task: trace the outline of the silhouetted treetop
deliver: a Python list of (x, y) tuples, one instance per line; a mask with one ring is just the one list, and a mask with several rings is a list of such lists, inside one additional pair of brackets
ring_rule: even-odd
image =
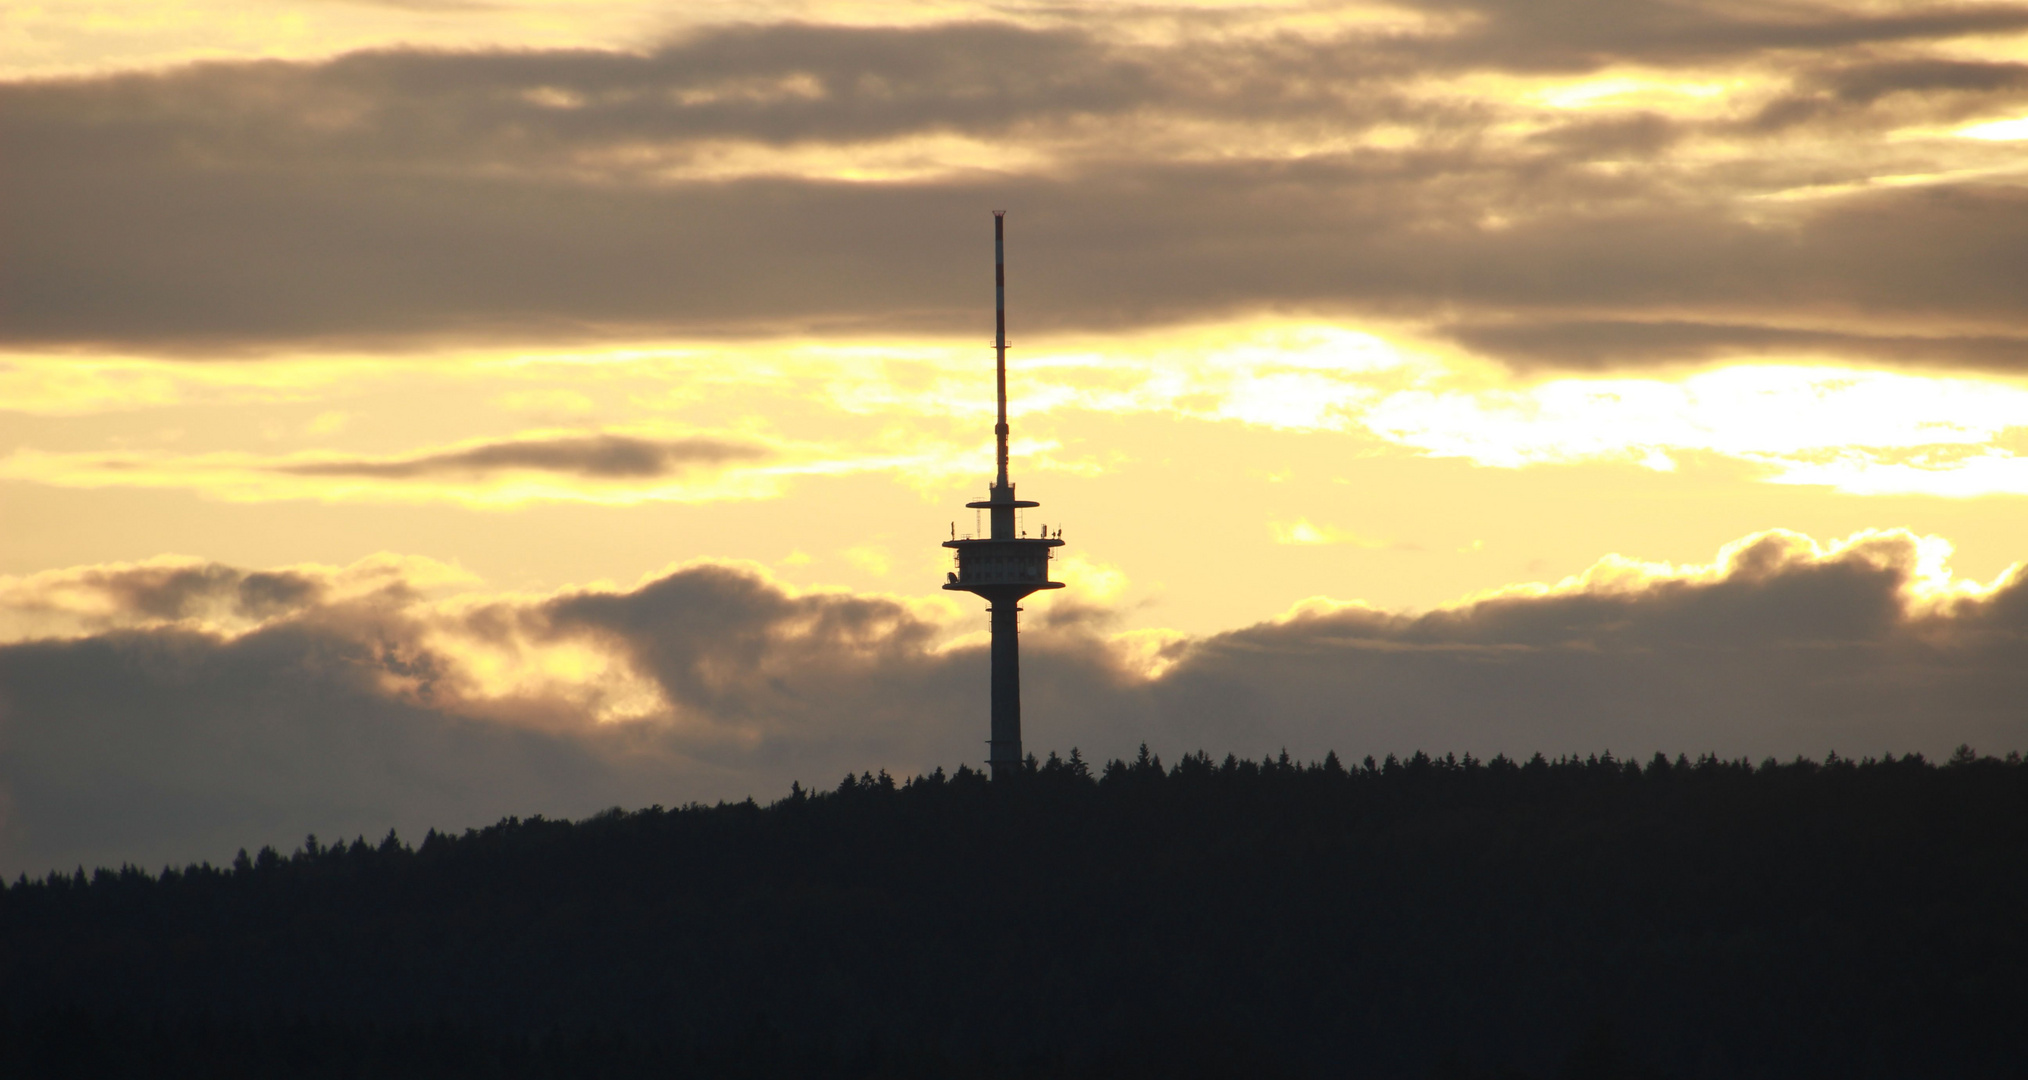
[(2018, 1076), (2012, 1031), (2028, 999), (2028, 767), (1961, 748), (1939, 767), (1916, 755), (1791, 760), (1437, 755), (1312, 761), (1187, 753), (1169, 764), (1145, 749), (1095, 768), (1077, 751), (1047, 754), (1001, 782), (965, 765), (901, 779), (874, 769), (773, 801), (608, 811), (579, 821), (511, 817), (483, 829), (325, 842), (239, 854), (229, 866), (56, 872), (0, 889), (0, 1004), (24, 1032), (56, 1031), (56, 1015), (172, 1056), (191, 1039), (289, 1042), (276, 1026), (309, 1017), (336, 1044), (369, 1048), (439, 1024), (495, 1061), (551, 1061), (539, 1047), (627, 1041), (632, 1050), (583, 1054), (649, 1075), (1376, 1075), (1570, 1075), (1773, 1076)]

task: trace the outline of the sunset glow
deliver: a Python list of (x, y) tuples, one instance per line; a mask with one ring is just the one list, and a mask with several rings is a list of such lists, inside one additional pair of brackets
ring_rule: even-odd
[[(1795, 629), (1798, 642), (2007, 642), (2027, 485), (2028, 9), (2016, 4), (1579, 5), (1564, 26), (1511, 2), (982, 5), (963, 0), (486, 4), (76, 0), (0, 15), (0, 264), (0, 639), (30, 674), (0, 686), (1, 745), (54, 747), (94, 679), (33, 691), (62, 656), (151, 679), (134, 701), (190, 692), (189, 715), (269, 715), (262, 679), (325, 678), (323, 695), (463, 732), (545, 732), (601, 763), (557, 805), (734, 797), (851, 767), (909, 772), (977, 757), (970, 677), (986, 641), (977, 602), (940, 588), (993, 467), (991, 210), (1007, 210), (1010, 424), (1027, 530), (1063, 529), (1059, 590), (1025, 600), (1045, 750), (1325, 749), (1504, 748), (1622, 731), (1670, 749), (1816, 754), (1837, 726), (1613, 726), (1667, 681), (1641, 658), (1576, 688), (1528, 674), (1597, 722), (1494, 724), (1505, 708), (1445, 695), (1551, 654), (1699, 659), (1750, 635), (1697, 621)], [(1982, 704), (1930, 729), (1864, 726), (1923, 747), (2028, 730)], [(0, 871), (60, 851), (42, 818), (0, 800)], [(1467, 667), (1422, 685), (1372, 657), (1441, 652)], [(1805, 707), (1779, 694), (1710, 708), (1737, 717)]]

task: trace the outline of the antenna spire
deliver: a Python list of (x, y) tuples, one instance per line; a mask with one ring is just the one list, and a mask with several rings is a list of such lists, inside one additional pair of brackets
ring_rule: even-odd
[(1007, 418), (1005, 281), (1004, 262), (1004, 210), (994, 212), (995, 226), (996, 339), (995, 343), (996, 359), (997, 421), (995, 429), (997, 456), (996, 488), (1005, 489), (1010, 487), (1008, 460), (1009, 427)]

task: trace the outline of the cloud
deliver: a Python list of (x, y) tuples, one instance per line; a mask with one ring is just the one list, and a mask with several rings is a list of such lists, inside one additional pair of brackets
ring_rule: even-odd
[(165, 556), (137, 563), (119, 563), (61, 569), (20, 576), (0, 576), (0, 642), (53, 637), (76, 638), (115, 630), (160, 629), (172, 624), (224, 633), (239, 633), (269, 621), (368, 598), (406, 603), (420, 599), (425, 593), (470, 581), (464, 571), (429, 559), (380, 554), (342, 568), (312, 564), (252, 571), (194, 558)]
[(1461, 325), (1460, 339), (1518, 365), (1641, 365), (1764, 346), (1893, 360), (2016, 369), (2028, 222), (2014, 155), (1943, 129), (2028, 108), (2018, 63), (1936, 52), (2028, 21), (2028, 8), (1932, 6), (1886, 16), (1798, 4), (1746, 14), (1719, 4), (1566, 4), (1560, 13), (1488, 3), (1431, 5), (1414, 27), (1309, 29), (1218, 12), (1152, 37), (1081, 8), (1049, 25), (975, 21), (892, 28), (777, 23), (709, 30), (637, 52), (377, 50), (314, 63), (211, 63), (161, 72), (0, 85), (0, 230), (9, 237), (0, 339), (37, 350), (95, 344), (190, 356), (288, 347), (780, 334), (954, 333), (977, 326), (982, 209), (1015, 207), (1015, 302), (1028, 332), (1119, 330), (1272, 311)]
[[(705, 5), (676, 12), (631, 0), (577, 4), (565, 20), (538, 3), (449, 0), (372, 0), (286, 4), (236, 23), (221, 16), (235, 10), (211, 0), (179, 0), (177, 17), (127, 19), (57, 7), (22, 16), (37, 48), (15, 61), (15, 70), (144, 67), (193, 56), (323, 55), (376, 42), (437, 42), (472, 51), (488, 48), (528, 49), (565, 41), (645, 48), (640, 35), (644, 26), (716, 27), (717, 34), (767, 20), (843, 21), (872, 31), (956, 19), (1041, 30), (1073, 28), (1128, 40), (1218, 34), (1236, 43), (1282, 39), (1285, 47), (1322, 32), (1357, 30), (1439, 68), (1494, 66), (1520, 70), (1588, 68), (1613, 61), (1680, 64), (1844, 46), (1890, 49), (1896, 44), (2004, 31), (2020, 25), (2018, 8), (1992, 3), (1907, 3), (1888, 13), (1872, 6), (1793, 2), (1746, 7), (1714, 2), (1563, 2), (1548, 8), (1502, 0), (1437, 0), (1381, 7), (1360, 2), (1250, 4), (1224, 0), (1178, 5), (1063, 3), (1017, 7), (974, 0), (892, 3), (871, 7), (848, 0), (803, 0), (790, 4)], [(209, 34), (177, 34), (162, 23), (205, 22)], [(359, 18), (358, 8), (379, 8), (378, 17)], [(485, 19), (443, 18), (470, 12)]]
[[(1895, 359), (2019, 368), (2009, 328), (2023, 318), (2016, 280), (2028, 242), (2028, 199), (2007, 188), (1879, 191), (1785, 212), (1765, 226), (1709, 209), (1642, 205), (1635, 187), (1623, 207), (1579, 210), (1576, 177), (1543, 177), (1545, 205), (1508, 206), (1502, 169), (1461, 160), (1368, 161), (1349, 158), (1292, 165), (1125, 165), (1102, 177), (861, 187), (774, 179), (619, 191), (446, 179), (415, 191), (308, 178), (285, 192), (247, 176), (165, 177), (154, 202), (128, 201), (121, 177), (82, 178), (69, 207), (18, 225), (8, 325), (17, 344), (110, 339), (176, 349), (215, 348), (220, 341), (314, 341), (464, 332), (542, 340), (649, 334), (955, 332), (976, 317), (976, 209), (1011, 199), (1039, 210), (1018, 223), (1017, 307), (1034, 331), (1113, 330), (1244, 314), (1271, 306), (1394, 319), (1436, 318), (1445, 304), (1497, 318), (1583, 307), (1640, 316), (1699, 309), (1702, 322), (1745, 327), (1845, 320), (1841, 335), (1791, 342)], [(1568, 361), (1549, 321), (1520, 356), (1530, 364), (1599, 362), (1597, 334), (1577, 334)], [(1706, 340), (1673, 350), (1653, 337), (1613, 360), (1681, 360), (1710, 354)], [(1525, 220), (1491, 230), (1464, 224), (1498, 208)], [(571, 258), (527, 263), (525, 251), (572, 247)], [(124, 265), (144, 250), (160, 272)], [(1270, 209), (1252, 201), (1263, 187), (1278, 192)], [(324, 249), (334, 258), (294, 260), (303, 249)], [(114, 246), (76, 242), (100, 229)], [(1428, 186), (1448, 188), (1453, 200), (1431, 202)]]
[(940, 621), (896, 600), (836, 593), (790, 593), (747, 568), (706, 565), (666, 577), (630, 592), (569, 594), (542, 607), (541, 616), (552, 634), (589, 634), (622, 650), (639, 670), (653, 679), (682, 723), (733, 734), (746, 750), (770, 757), (817, 745), (862, 742), (885, 728), (906, 728), (959, 703), (960, 690), (937, 646), (944, 633)]
[(1576, 752), (1590, 748), (1764, 754), (1882, 751), (1892, 743), (1939, 754), (1946, 730), (1976, 743), (2013, 745), (2028, 732), (2006, 703), (2028, 686), (2016, 665), (2028, 643), (2021, 617), (2024, 589), (2017, 567), (1988, 591), (1950, 583), (1938, 568), (1949, 547), (1897, 532), (1864, 534), (1832, 546), (1780, 531), (1744, 538), (1708, 567), (1656, 567), (1613, 558), (1559, 587), (1516, 590), (1425, 614), (1392, 614), (1323, 602), (1301, 606), (1284, 619), (1200, 640), (1151, 688), (1165, 717), (1188, 708), (1202, 717), (1198, 737), (1212, 746), (1243, 744), (1259, 723), (1309, 752), (1322, 741), (1403, 749), (1405, 732), (1417, 743), (1471, 745), (1481, 753)]
[[(422, 12), (487, 13), (499, 11), (503, 5), (482, 0), (335, 0), (335, 2), (388, 7)], [(318, 0), (318, 2), (334, 2), (334, 0)]]
[(1921, 493), (1954, 496), (2028, 491), (2028, 473), (2011, 447), (2028, 409), (2028, 392), (2002, 382), (1803, 365), (1758, 364), (1694, 372), (1673, 380), (1627, 377), (1556, 378), (1510, 387), (1410, 388), (1369, 400), (1352, 415), (1392, 443), (1505, 468), (1554, 462), (1621, 461), (1659, 470), (1674, 470), (1680, 457), (1716, 454), (1747, 464), (1771, 483), (1827, 484), (1852, 493)]
[(68, 487), (182, 488), (233, 501), (312, 499), (330, 502), (449, 503), (471, 507), (504, 508), (539, 502), (626, 504), (769, 498), (780, 495), (785, 482), (800, 476), (906, 469), (918, 477), (947, 474), (959, 459), (949, 445), (922, 437), (906, 444), (894, 437), (847, 451), (816, 445), (770, 445), (752, 439), (709, 436), (658, 438), (606, 432), (595, 434), (530, 434), (395, 455), (361, 456), (309, 451), (270, 455), (236, 452), (178, 454), (164, 451), (52, 452), (22, 449), (0, 459), (0, 476)]
[[(79, 568), (67, 580), (99, 583), (144, 619), (129, 627), (0, 645), (0, 780), (12, 815), (0, 828), (6, 872), (93, 861), (223, 858), (240, 844), (473, 824), (504, 813), (584, 813), (610, 804), (779, 795), (789, 785), (879, 766), (902, 772), (978, 759), (985, 722), (983, 615), (945, 602), (784, 587), (750, 565), (698, 562), (623, 589), (578, 589), (540, 596), (452, 593), (422, 578), (405, 588), (387, 562), (290, 576), (383, 581), (383, 588), (298, 593), (294, 607), (254, 624), (159, 619), (189, 611), (166, 574)], [(1033, 619), (1023, 639), (1027, 746), (1120, 757), (1144, 741), (1161, 751), (1366, 755), (1408, 751), (1806, 754), (2019, 747), (2028, 731), (2017, 704), (2028, 687), (2028, 586), (2017, 567), (1988, 585), (1951, 578), (1947, 542), (1890, 530), (1825, 544), (1779, 530), (1742, 539), (1702, 566), (1650, 565), (1614, 556), (1567, 582), (1512, 588), (1435, 611), (1405, 614), (1310, 600), (1279, 619), (1203, 638), (1144, 631), (1109, 637), (1103, 618)], [(234, 597), (253, 574), (212, 568), (196, 592)]]
[(1306, 518), (1299, 518), (1291, 522), (1274, 522), (1269, 524), (1276, 543), (1288, 545), (1316, 545), (1347, 544), (1360, 547), (1377, 548), (1388, 546), (1386, 542), (1369, 538), (1352, 531), (1328, 524), (1320, 525), (1311, 522)]
[(116, 632), (75, 641), (36, 641), (0, 647), (0, 761), (12, 814), (1, 826), (8, 870), (81, 863), (207, 858), (222, 862), (240, 845), (299, 841), (302, 833), (380, 834), (397, 825), (414, 841), (428, 824), (481, 821), (515, 811), (589, 812), (605, 801), (650, 801), (648, 790), (627, 785), (625, 771), (600, 755), (596, 741), (458, 717), (388, 692), (382, 676), (415, 671), (419, 659), (313, 622), (292, 622), (229, 639), (180, 629)]
[(215, 564), (195, 567), (150, 567), (94, 576), (89, 582), (102, 588), (117, 607), (141, 615), (177, 620), (211, 604), (225, 604), (236, 614), (258, 617), (293, 609), (318, 599), (319, 584), (299, 574), (284, 571), (279, 573), (245, 572)]
[(1454, 63), (1486, 64), (1535, 69), (1590, 70), (1619, 60), (1674, 65), (1777, 52), (1798, 52), (2007, 32), (2028, 26), (2028, 11), (2012, 5), (1939, 4), (1916, 6), (1887, 15), (1825, 4), (1787, 3), (1745, 8), (1719, 3), (1674, 3), (1663, 0), (1616, 3), (1611, 0), (1567, 0), (1548, 9), (1524, 0), (1465, 0), (1434, 6), (1480, 17), (1464, 30), (1431, 50)]
[[(408, 582), (386, 558), (354, 566), (257, 575), (204, 564), (72, 569), (0, 592), (0, 614), (15, 619), (53, 594), (93, 593), (119, 607), (105, 619), (125, 626), (0, 644), (0, 788), (13, 810), (0, 827), (0, 870), (69, 862), (225, 858), (240, 844), (291, 842), (310, 830), (328, 836), (479, 824), (506, 813), (585, 814), (609, 805), (768, 795), (793, 779), (830, 781), (845, 769), (964, 758), (968, 741), (939, 721), (970, 695), (963, 656), (938, 650), (942, 627), (919, 606), (887, 598), (789, 591), (747, 568), (700, 563), (625, 591), (575, 591), (536, 597), (444, 592), (425, 563)], [(189, 594), (244, 595), (245, 583), (284, 577), (321, 582), (320, 599), (258, 622), (187, 601)]]
[(766, 448), (706, 438), (655, 440), (614, 435), (581, 436), (494, 442), (454, 451), (391, 459), (357, 458), (275, 466), (277, 471), (295, 475), (400, 479), (445, 476), (469, 476), (516, 470), (543, 471), (603, 479), (659, 478), (700, 467), (764, 459), (772, 455)]
[(2028, 337), (2014, 334), (1907, 336), (1857, 334), (1826, 329), (1723, 322), (1576, 320), (1549, 320), (1453, 325), (1444, 329), (1444, 334), (1482, 354), (1497, 356), (1518, 369), (1604, 369), (1650, 362), (1685, 363), (1774, 355), (1834, 356), (1936, 367), (2015, 368), (2028, 353)]
[(1910, 59), (1906, 60), (1856, 64), (1837, 69), (1824, 80), (1840, 99), (1865, 104), (1891, 94), (1949, 91), (1980, 94), (1996, 91), (2016, 89), (2028, 84), (2028, 64), (1940, 59)]
[[(1120, 461), (1054, 438), (1075, 413), (1171, 418), (1347, 436), (1359, 450), (1451, 457), (1499, 467), (1606, 462), (1665, 470), (1722, 457), (1763, 482), (1829, 486), (1852, 494), (1915, 493), (1955, 497), (2028, 492), (2018, 438), (2028, 426), (2028, 394), (2010, 378), (1855, 368), (1810, 355), (1837, 351), (1802, 331), (1768, 335), (1804, 353), (1804, 360), (1646, 373), (1605, 371), (1513, 373), (1404, 334), (1402, 344), (1317, 322), (1257, 321), (1079, 341), (1077, 351), (1035, 346), (1020, 358), (1017, 431), (1048, 433), (1015, 441), (1014, 453), (1050, 469), (1095, 477)], [(717, 428), (653, 421), (596, 431), (547, 429), (369, 456), (318, 450), (272, 453), (180, 451), (180, 444), (53, 452), (24, 447), (0, 459), (0, 477), (59, 487), (184, 489), (232, 501), (301, 500), (456, 505), (497, 509), (543, 503), (690, 503), (777, 498), (810, 481), (879, 474), (923, 490), (975, 472), (981, 371), (974, 344), (951, 342), (885, 345), (805, 343), (613, 352), (596, 360), (601, 394), (665, 416), (707, 399), (723, 418), (743, 417), (756, 399), (796, 426), (822, 430), (801, 407), (830, 427), (822, 441), (754, 433), (750, 419)], [(447, 361), (417, 369), (403, 388), (409, 398), (456, 408), (501, 386), (525, 400), (586, 385), (585, 358), (556, 353), (503, 363)], [(1736, 348), (1740, 327), (1587, 325), (1558, 327), (1562, 340), (1640, 341), (1651, 330), (1685, 351)], [(127, 381), (150, 387), (163, 371), (258, 370), (285, 382), (293, 361), (203, 366), (167, 360), (132, 364), (70, 380), (88, 401)], [(1450, 335), (1488, 335), (1534, 348), (1529, 328), (1451, 326)], [(377, 386), (390, 375), (370, 367), (352, 386)], [(1282, 540), (1329, 539), (1317, 523)], [(879, 553), (869, 548), (851, 556), (877, 574)]]

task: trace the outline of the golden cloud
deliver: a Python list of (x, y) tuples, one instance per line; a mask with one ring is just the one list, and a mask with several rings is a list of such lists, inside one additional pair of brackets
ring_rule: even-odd
[[(1396, 326), (1369, 333), (1318, 322), (1255, 321), (1094, 340), (1072, 351), (1041, 342), (1026, 349), (1013, 368), (1017, 453), (1047, 469), (1096, 475), (1106, 459), (1063, 452), (1035, 423), (1068, 414), (1144, 415), (1356, 437), (1353, 453), (1385, 449), (1504, 468), (1618, 461), (1667, 472), (1684, 456), (1710, 455), (1747, 464), (1767, 483), (1823, 485), (1850, 494), (2013, 495), (2028, 493), (2028, 466), (2015, 450), (2028, 422), (2028, 386), (2009, 376), (1905, 372), (1816, 362), (1721, 362), (1679, 373), (1524, 378)], [(495, 508), (550, 501), (620, 504), (777, 498), (794, 478), (886, 473), (925, 490), (978, 472), (978, 430), (991, 383), (975, 349), (936, 341), (884, 346), (789, 341), (487, 357), (453, 356), (415, 374), (409, 398), (439, 397), (454, 415), (476, 400), (507, 397), (502, 420), (549, 393), (600, 394), (601, 410), (633, 416), (632, 423), (526, 430), (386, 455), (302, 449), (291, 453), (19, 450), (0, 461), (0, 477), (61, 486), (187, 488), (230, 500), (445, 502)], [(232, 366), (228, 373), (157, 360), (83, 369), (75, 398), (66, 397), (46, 363), (36, 410), (78, 414), (151, 405), (166, 416), (178, 405), (350, 400), (385, 384), (387, 367), (313, 359)], [(305, 433), (333, 439), (353, 430), (320, 405)], [(769, 409), (808, 431), (800, 440), (773, 434), (752, 414)], [(1283, 542), (1319, 542), (1322, 527), (1285, 523)], [(686, 424), (688, 417), (735, 421), (733, 428)], [(198, 389), (179, 385), (195, 369)]]

